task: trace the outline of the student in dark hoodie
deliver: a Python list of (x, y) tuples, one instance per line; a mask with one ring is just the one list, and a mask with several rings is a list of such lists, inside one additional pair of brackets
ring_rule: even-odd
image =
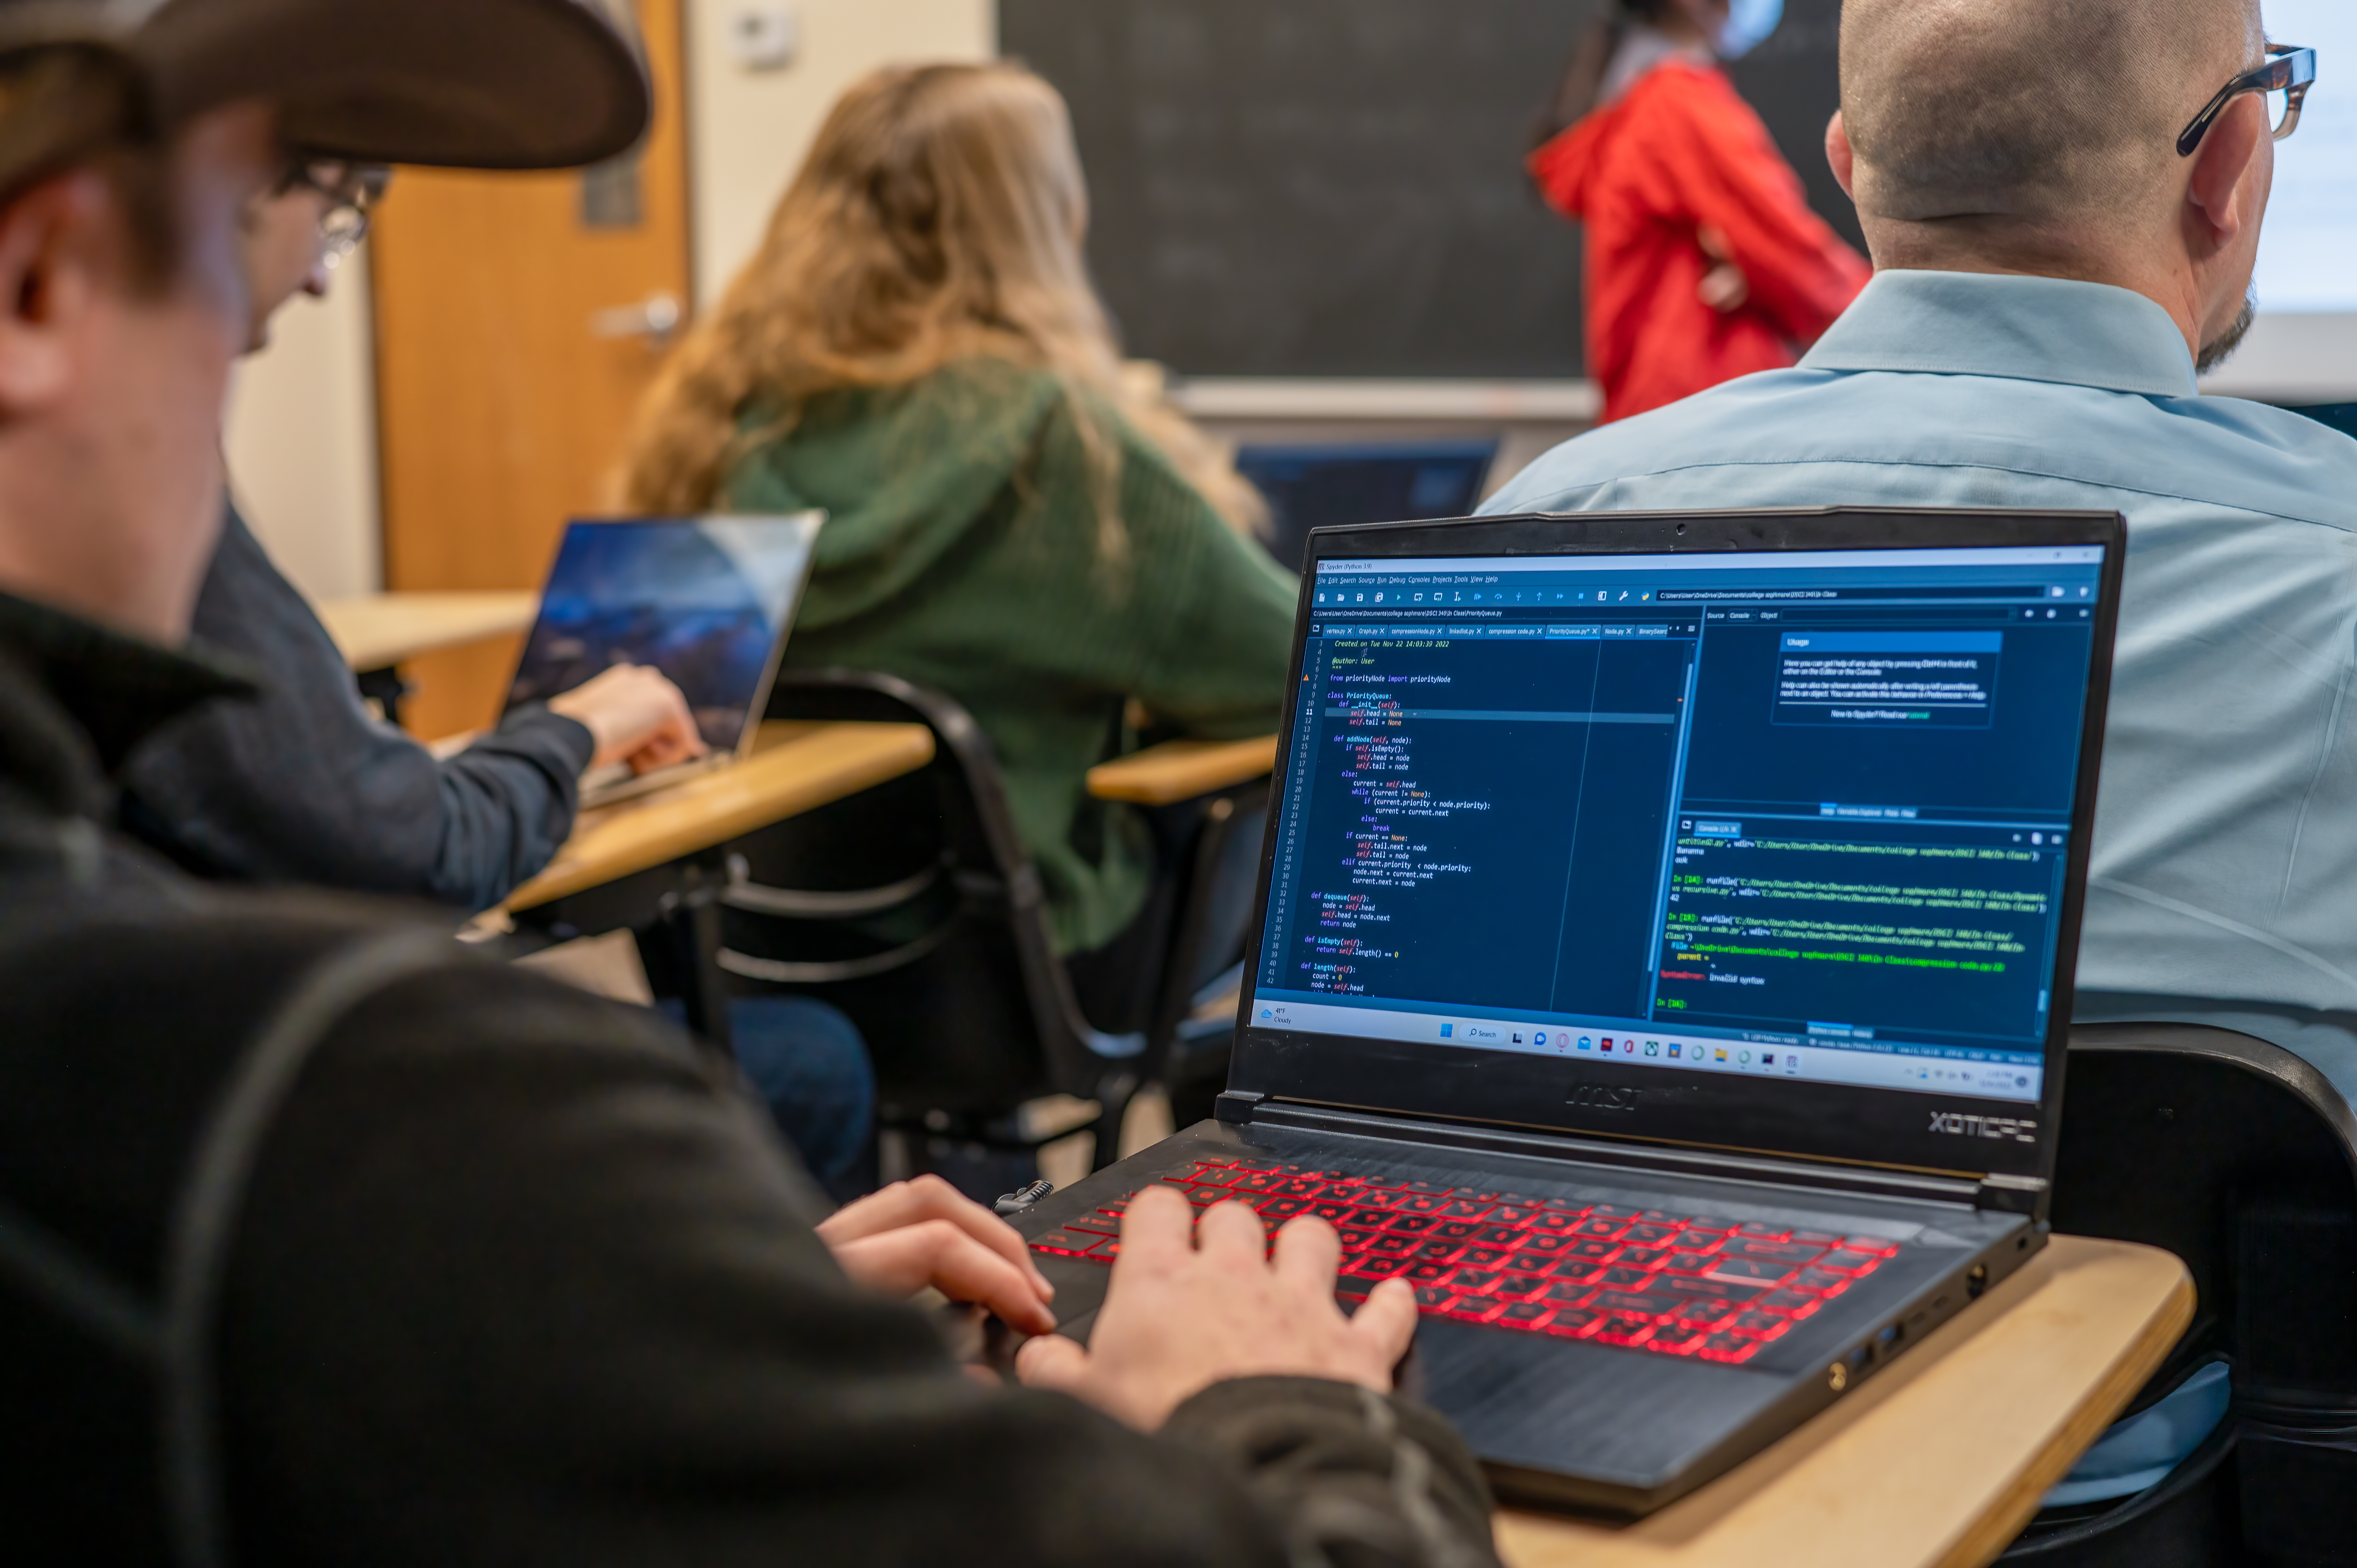
[[(640, 771), (683, 759), (703, 746), (683, 694), (651, 666), (617, 666), (554, 698), (521, 706), (467, 747), (443, 758), (366, 709), (351, 672), (310, 603), (278, 570), (232, 502), (197, 595), (189, 635), (211, 654), (240, 662), (257, 682), (244, 701), (201, 704), (156, 729), (125, 761), (116, 816), (124, 832), (207, 880), (394, 895), (470, 912), (495, 905), (549, 862), (575, 824), (578, 774), (594, 764), (624, 760)], [(858, 1030), (841, 1012), (809, 997), (737, 997), (730, 1016), (737, 1060), (814, 1175), (838, 1198), (866, 1189), (873, 1117), (874, 1073)], [(299, 294), (324, 298), (340, 263), (359, 247), (389, 175), (386, 166), (339, 157), (290, 156), (285, 169), (241, 220), (238, 246), (249, 311), (245, 353), (267, 348), (274, 316)], [(178, 66), (167, 59), (156, 67), (168, 83)]]
[(1617, 0), (1575, 54), (1526, 166), (1549, 207), (1585, 225), (1587, 370), (1603, 387), (1605, 421), (1638, 414), (1751, 371), (1788, 368), (1865, 286), (1868, 265), (1808, 209), (1800, 181), (1719, 66), (1766, 38), (1781, 15), (1780, 0)]
[[(1049, 1330), (1050, 1292), (1011, 1227), (928, 1178), (833, 1212), (706, 1054), (652, 1017), (468, 955), (438, 926), (350, 897), (198, 884), (109, 830), (114, 770), (141, 736), (185, 708), (251, 689), (185, 641), (217, 526), (221, 402), (249, 307), (237, 237), (296, 153), (552, 166), (611, 157), (636, 140), (650, 102), (636, 59), (600, 0), (0, 0), (0, 1509), (10, 1563), (612, 1568), (941, 1563), (1007, 1568), (1496, 1568), (1481, 1470), (1446, 1422), (1389, 1391), (1417, 1321), (1410, 1287), (1388, 1280), (1348, 1319), (1335, 1305), (1336, 1231), (1306, 1214), (1266, 1240), (1248, 1208), (1139, 1193), (1087, 1349)], [(965, 1373), (917, 1294), (929, 1285), (1041, 1335), (1019, 1354), (1020, 1390)], [(149, 74), (103, 50), (132, 26)]]
[(1275, 728), (1297, 590), (1247, 535), (1260, 503), (1221, 451), (1172, 411), (1125, 385), (1113, 337), (1082, 258), (1088, 202), (1065, 107), (1052, 88), (1019, 66), (961, 64), (885, 70), (853, 86), (834, 108), (752, 260), (674, 356), (644, 412), (629, 456), (629, 503), (643, 510), (827, 509), (813, 579), (784, 656), (791, 666), (879, 669), (948, 693), (973, 712), (997, 750), (1017, 821), (1046, 885), (1055, 935), (1097, 1026), (1120, 1029), (1122, 940), (1148, 899), (1153, 850), (1142, 818), (1087, 795), (1083, 774), (1123, 742), (1125, 701), (1139, 698), (1159, 720), (1206, 738), (1243, 738)]

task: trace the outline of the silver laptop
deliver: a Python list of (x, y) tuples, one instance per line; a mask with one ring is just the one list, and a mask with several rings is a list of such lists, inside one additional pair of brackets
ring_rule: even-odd
[(507, 708), (549, 700), (619, 664), (652, 665), (682, 689), (710, 753), (703, 759), (634, 775), (625, 763), (593, 768), (581, 779), (584, 808), (611, 803), (730, 763), (750, 754), (790, 627), (808, 579), (823, 512), (792, 514), (574, 520), (568, 526), (544, 590), (540, 609), (509, 691)]

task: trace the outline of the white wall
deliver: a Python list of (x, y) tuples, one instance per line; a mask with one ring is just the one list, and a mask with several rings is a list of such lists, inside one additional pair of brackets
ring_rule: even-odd
[[(826, 111), (845, 85), (878, 65), (900, 61), (985, 59), (996, 50), (995, 0), (687, 0), (689, 130), (696, 286), (699, 304), (712, 301), (757, 245), (771, 209), (791, 177)], [(794, 15), (800, 44), (791, 64), (779, 70), (750, 71), (729, 58), (729, 21), (744, 10), (781, 5)]]
[(337, 270), (328, 299), (296, 298), (274, 317), (271, 347), (239, 365), (225, 436), (231, 484), (246, 519), (283, 571), (315, 600), (375, 591), (382, 580), (370, 312), (363, 250)]
[(2273, 313), (2262, 310), (2239, 353), (2201, 381), (2204, 392), (2298, 405), (2357, 401), (2357, 314)]

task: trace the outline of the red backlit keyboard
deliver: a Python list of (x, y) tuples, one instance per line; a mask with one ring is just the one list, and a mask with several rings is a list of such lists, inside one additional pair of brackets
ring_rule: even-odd
[[(1273, 1230), (1298, 1214), (1316, 1214), (1335, 1225), (1344, 1245), (1337, 1295), (1355, 1303), (1389, 1277), (1407, 1278), (1425, 1315), (1738, 1364), (1878, 1267), (1900, 1245), (1886, 1239), (1783, 1229), (1707, 1217), (1405, 1183), (1251, 1160), (1203, 1160), (1159, 1179), (1181, 1191), (1198, 1212), (1224, 1199), (1245, 1202)], [(1030, 1241), (1038, 1251), (1109, 1264), (1114, 1257), (1125, 1196)]]

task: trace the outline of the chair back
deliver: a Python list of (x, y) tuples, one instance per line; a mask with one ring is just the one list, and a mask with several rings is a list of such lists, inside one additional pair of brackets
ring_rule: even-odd
[[(2058, 1230), (2144, 1242), (2171, 1251), (2187, 1263), (2198, 1291), (2197, 1316), (2162, 1377), (2172, 1380), (2178, 1367), (2222, 1351), (2235, 1357), (2237, 1389), (2246, 1393), (2274, 1381), (2291, 1389), (2319, 1379), (2357, 1394), (2357, 1336), (2340, 1326), (2329, 1337), (2348, 1347), (2344, 1357), (2329, 1364), (2279, 1338), (2294, 1325), (2268, 1285), (2285, 1234), (2357, 1219), (2357, 1114), (2320, 1071), (2286, 1049), (2247, 1035), (2193, 1025), (2079, 1026), (2072, 1031), (2052, 1217)], [(2339, 1325), (2357, 1326), (2357, 1273), (2296, 1293)]]
[(2280, 1046), (2232, 1031), (2172, 1023), (2082, 1026), (2072, 1029), (2051, 1219), (2057, 1230), (2161, 1246), (2185, 1261), (2199, 1293), (2195, 1321), (2129, 1412), (2176, 1386), (2196, 1364), (2222, 1356), (2232, 1360), (2234, 1404), (2210, 1443), (2149, 1492), (2088, 1519), (2043, 1515), (2001, 1561), (2053, 1568), (2194, 1568), (2254, 1561), (2322, 1562), (2346, 1547), (2346, 1501), (2357, 1486), (2357, 1113), (2320, 1071)]
[(1214, 1079), (1223, 1086), (1234, 1033), (1235, 1004), (1255, 904), (1271, 786), (1265, 777), (1169, 811), (1183, 811), (1181, 848), (1176, 859), (1180, 879), (1170, 953), (1149, 1036), (1148, 1076), (1172, 1088), (1175, 1101), (1179, 1085)]
[(935, 759), (924, 769), (749, 835), (734, 845), (724, 909), (722, 968), (745, 980), (816, 996), (844, 1009), (866, 1035), (877, 1069), (880, 1117), (887, 1125), (1003, 1122), (1026, 1101), (1059, 1092), (1100, 1101), (1116, 1117), (1135, 1086), (1146, 1037), (1098, 1032), (1082, 1017), (1050, 939), (1041, 882), (1014, 824), (996, 757), (977, 723), (953, 699), (886, 673), (835, 669), (780, 671), (766, 714), (769, 719), (922, 723), (934, 734)]

